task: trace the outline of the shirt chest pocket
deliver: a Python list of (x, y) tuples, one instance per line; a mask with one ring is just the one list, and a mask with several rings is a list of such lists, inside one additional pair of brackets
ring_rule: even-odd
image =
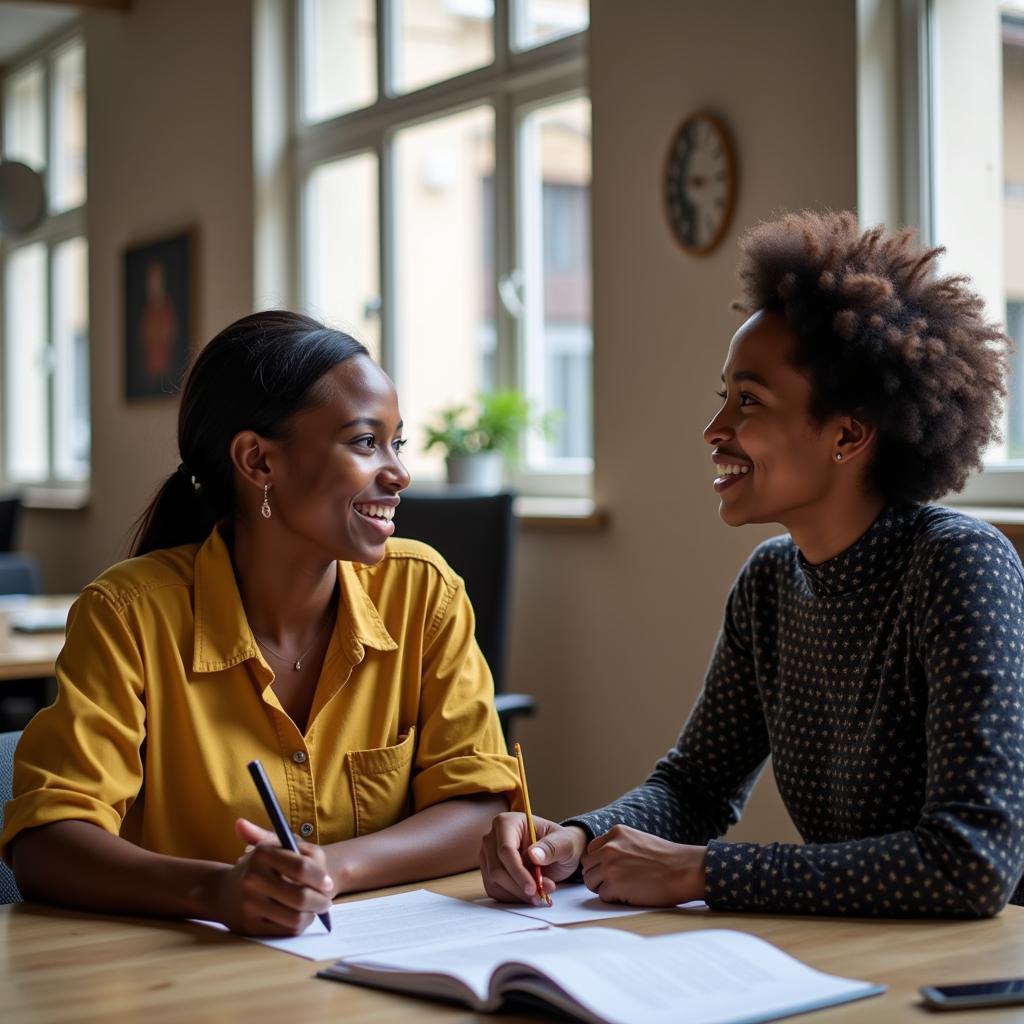
[(363, 835), (375, 832), (394, 824), (409, 814), (412, 806), (410, 781), (415, 742), (415, 727), (410, 727), (409, 731), (399, 738), (398, 745), (347, 753), (355, 821), (355, 835)]

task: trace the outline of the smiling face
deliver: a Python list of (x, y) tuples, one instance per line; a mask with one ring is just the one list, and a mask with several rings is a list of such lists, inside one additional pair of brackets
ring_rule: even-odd
[(715, 472), (714, 488), (720, 497), (720, 517), (729, 525), (777, 522), (791, 529), (797, 523), (812, 521), (824, 509), (837, 481), (835, 454), (842, 446), (843, 420), (837, 416), (817, 424), (810, 415), (811, 382), (792, 362), (796, 337), (782, 314), (762, 310), (749, 318), (732, 339), (723, 373), (723, 404), (704, 431), (704, 440), (711, 446)]
[(320, 402), (291, 416), (287, 438), (269, 442), (267, 459), (274, 475), (269, 499), (278, 524), (317, 555), (372, 565), (383, 558), (386, 540), (394, 531), (393, 520), (401, 492), (411, 479), (398, 454), (404, 442), (396, 392), (388, 376), (367, 356), (355, 356), (335, 366), (319, 380)]

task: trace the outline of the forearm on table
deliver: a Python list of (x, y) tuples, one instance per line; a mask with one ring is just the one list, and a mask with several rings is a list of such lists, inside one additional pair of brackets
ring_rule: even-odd
[(508, 810), (507, 801), (502, 796), (481, 795), (451, 799), (431, 806), (381, 831), (330, 845), (325, 848), (329, 867), (339, 893), (365, 890), (447, 875), (471, 869), (477, 865), (480, 842), (495, 815)]
[(172, 917), (202, 916), (209, 903), (204, 893), (229, 866), (215, 862), (174, 857), (147, 851), (86, 821), (67, 820), (27, 830), (16, 837), (12, 846), (15, 877), (19, 890), (25, 898), (88, 910)]

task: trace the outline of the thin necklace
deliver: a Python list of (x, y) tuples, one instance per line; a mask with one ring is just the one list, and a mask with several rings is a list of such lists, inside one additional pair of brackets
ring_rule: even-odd
[(293, 664), (293, 669), (297, 671), (301, 670), (301, 665), (302, 661), (318, 642), (324, 630), (326, 624), (330, 623), (332, 617), (329, 617), (324, 624), (318, 630), (313, 641), (306, 650), (301, 653), (298, 658), (293, 661), (290, 657), (283, 654), (272, 647), (264, 640), (253, 632), (253, 634), (259, 645), (278, 658), (280, 661)]

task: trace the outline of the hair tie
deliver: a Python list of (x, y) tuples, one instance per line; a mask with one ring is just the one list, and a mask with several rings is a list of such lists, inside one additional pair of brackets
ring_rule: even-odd
[(187, 466), (182, 461), (177, 468), (177, 472), (182, 475), (185, 479), (189, 481), (194, 492), (199, 493), (201, 489), (201, 484), (194, 475), (193, 476)]

